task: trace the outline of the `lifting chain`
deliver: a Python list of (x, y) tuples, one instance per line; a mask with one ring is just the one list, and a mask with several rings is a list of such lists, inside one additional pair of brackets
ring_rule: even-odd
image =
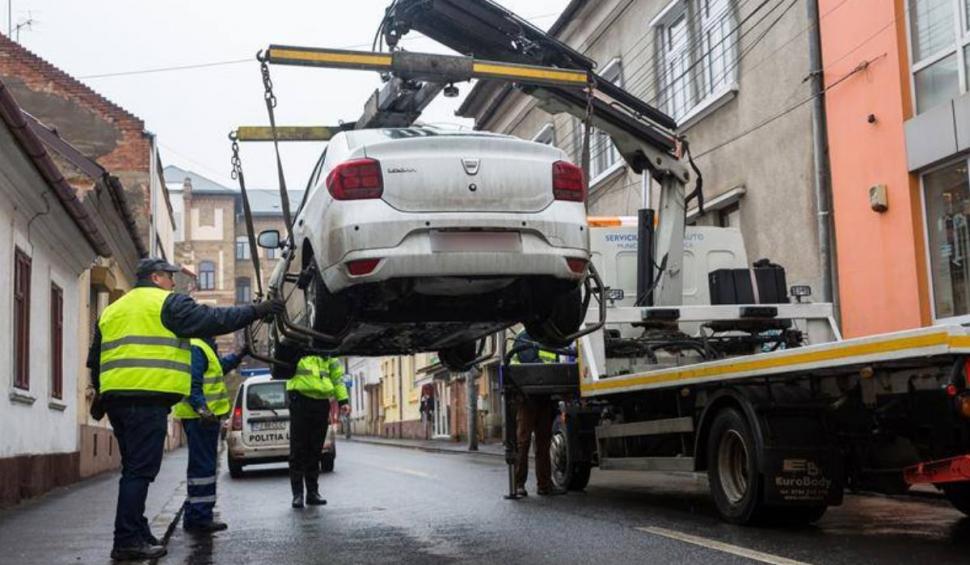
[(264, 98), (268, 114), (273, 137), (273, 141), (277, 167), (281, 205), (287, 230), (287, 239), (292, 241), (293, 226), (287, 189), (279, 148), (279, 140), (275, 116), (275, 109), (277, 105), (277, 99), (274, 93), (268, 62), (261, 51), (257, 56), (260, 63), (261, 74), (264, 87)]
[(591, 151), (591, 140), (592, 120), (594, 112), (594, 102), (595, 80), (591, 77), (587, 86), (586, 92), (587, 96), (586, 113), (584, 121), (584, 127), (581, 163), (586, 187), (587, 197), (584, 201), (588, 211), (588, 197), (590, 176), (591, 160), (590, 149)]
[(256, 239), (252, 214), (241, 163), (237, 134), (233, 132), (228, 135), (232, 143), (232, 153), (231, 162), (232, 168), (231, 177), (239, 182), (250, 250), (251, 259), (253, 264), (256, 281), (257, 292), (256, 296), (257, 300), (261, 299), (263, 295), (263, 291), (261, 271), (258, 249), (256, 245)]

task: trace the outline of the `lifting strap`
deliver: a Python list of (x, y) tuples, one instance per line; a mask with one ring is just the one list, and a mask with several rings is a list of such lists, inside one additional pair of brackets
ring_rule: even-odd
[(260, 264), (252, 214), (239, 154), (239, 147), (237, 134), (235, 131), (228, 134), (232, 144), (232, 156), (231, 160), (232, 168), (231, 176), (239, 182), (250, 250), (251, 259), (253, 264), (255, 274), (257, 290), (257, 298), (261, 299), (263, 295), (262, 281)]
[(257, 60), (259, 60), (264, 88), (264, 98), (273, 135), (273, 142), (277, 166), (279, 189), (281, 200), (281, 205), (287, 230), (287, 239), (292, 240), (292, 220), (285, 178), (279, 148), (279, 139), (274, 110), (277, 104), (277, 100), (273, 91), (273, 86), (270, 76), (268, 61), (261, 50), (257, 55)]

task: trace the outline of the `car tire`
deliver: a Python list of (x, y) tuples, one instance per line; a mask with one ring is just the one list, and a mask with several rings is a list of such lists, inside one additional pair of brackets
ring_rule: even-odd
[(450, 371), (456, 372), (460, 372), (468, 370), (469, 366), (478, 356), (478, 345), (476, 341), (470, 341), (438, 351), (438, 358), (442, 365)]
[(234, 479), (238, 479), (243, 477), (243, 465), (235, 460), (227, 454), (227, 465), (229, 472), (230, 477)]
[(970, 483), (966, 482), (956, 482), (939, 485), (944, 494), (953, 507), (970, 517)]
[(579, 285), (569, 290), (551, 295), (546, 292), (533, 292), (533, 300), (535, 311), (535, 317), (531, 320), (524, 321), (524, 325), (530, 337), (542, 344), (555, 348), (569, 347), (570, 342), (564, 338), (578, 331), (582, 323), (584, 314), (583, 307), (582, 290)]
[(287, 365), (273, 364), (270, 369), (271, 377), (276, 380), (286, 380), (291, 378), (295, 374), (296, 365), (303, 354), (303, 349), (294, 344), (286, 343), (278, 333), (277, 329), (273, 326), (270, 332), (271, 335), (270, 340), (271, 347), (270, 352), (271, 357), (287, 363)]
[(326, 473), (333, 472), (335, 464), (335, 453), (332, 452), (323, 454), (320, 459), (320, 471)]
[[(307, 313), (305, 323), (318, 332), (337, 337), (345, 335), (350, 329), (354, 316), (352, 304), (346, 299), (330, 292), (317, 268), (313, 266), (310, 280), (304, 292)], [(325, 313), (325, 315), (317, 315), (317, 313)]]
[(557, 421), (554, 427), (550, 450), (550, 456), (552, 464), (552, 481), (558, 488), (574, 491), (581, 491), (585, 489), (590, 479), (591, 466), (589, 462), (575, 461), (574, 448), (569, 443), (567, 429), (561, 422)]
[(755, 437), (747, 420), (737, 409), (727, 408), (717, 414), (711, 425), (707, 443), (708, 476), (712, 495), (718, 512), (724, 520), (736, 524), (745, 525), (763, 522), (768, 513), (763, 501), (763, 478), (760, 472)]

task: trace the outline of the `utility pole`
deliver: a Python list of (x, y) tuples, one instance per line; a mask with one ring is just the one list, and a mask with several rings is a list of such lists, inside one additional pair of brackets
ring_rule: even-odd
[(12, 6), (13, 0), (8, 0), (8, 38), (13, 39), (12, 32), (13, 28), (12, 11)]
[(832, 221), (831, 212), (831, 180), (828, 147), (825, 102), (825, 87), (820, 36), (820, 18), (817, 0), (807, 0), (806, 5), (809, 24), (809, 47), (810, 85), (812, 97), (812, 118), (814, 187), (817, 211), (817, 228), (819, 240), (819, 249), (818, 258), (823, 274), (821, 284), (821, 298), (823, 302), (832, 302), (837, 320), (839, 315), (837, 288), (837, 275), (833, 253)]
[(477, 426), (477, 408), (478, 392), (476, 384), (480, 371), (477, 366), (474, 366), (466, 372), (466, 389), (467, 403), (468, 407), (467, 412), (468, 451), (478, 451)]

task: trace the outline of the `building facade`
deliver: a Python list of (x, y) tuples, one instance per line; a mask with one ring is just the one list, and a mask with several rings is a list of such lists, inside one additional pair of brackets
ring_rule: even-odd
[[(550, 30), (552, 35), (597, 62), (597, 73), (672, 116), (689, 142), (695, 162), (703, 173), (707, 213), (699, 218), (696, 209), (687, 210), (690, 223), (740, 228), (750, 260), (767, 258), (786, 267), (790, 284), (821, 284), (814, 189), (811, 110), (808, 104), (792, 108), (793, 102), (809, 97), (809, 44), (807, 16), (803, 4), (776, 0), (755, 3), (730, 0), (573, 0)], [(550, 115), (538, 107), (536, 100), (502, 83), (481, 81), (472, 89), (458, 113), (475, 120), (475, 128), (499, 132), (554, 145), (564, 150), (576, 164), (582, 162), (583, 128), (579, 120), (566, 114)], [(618, 154), (607, 134), (591, 132), (589, 208), (591, 215), (633, 215), (640, 207), (659, 208), (657, 187), (632, 171)]]
[(970, 322), (970, 227), (970, 50), (970, 5), (964, 0), (863, 0), (842, 4), (832, 0), (820, 1), (822, 39), (840, 289), (844, 334), (852, 337), (943, 323)]

